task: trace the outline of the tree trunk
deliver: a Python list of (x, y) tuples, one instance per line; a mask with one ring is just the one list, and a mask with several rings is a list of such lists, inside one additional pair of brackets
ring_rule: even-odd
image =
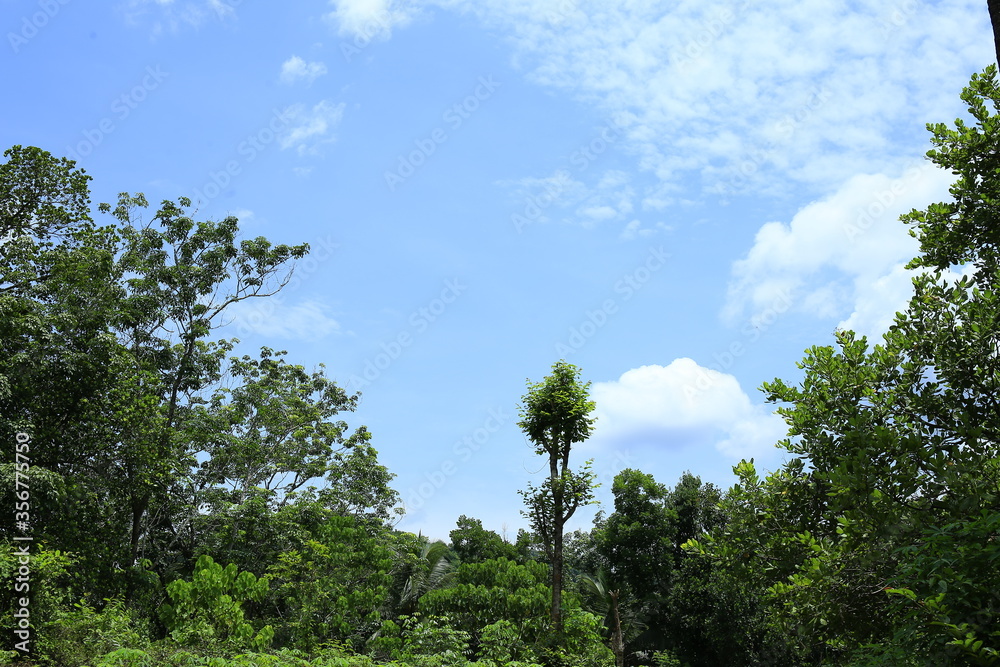
[(1000, 64), (1000, 0), (987, 0), (987, 3), (993, 31), (995, 50), (997, 56), (998, 64)]
[(563, 626), (563, 621), (561, 613), (561, 599), (563, 568), (563, 548), (564, 500), (561, 476), (558, 472), (558, 466), (554, 455), (550, 460), (550, 472), (553, 488), (553, 553), (552, 598), (550, 619), (553, 627), (553, 631), (557, 640), (561, 641)]
[(614, 590), (609, 593), (611, 601), (613, 620), (613, 625), (611, 647), (615, 657), (616, 667), (624, 667), (624, 646), (621, 627), (618, 602), (620, 590)]
[(138, 498), (133, 497), (132, 508), (132, 523), (130, 539), (130, 565), (134, 565), (138, 558), (139, 544), (142, 532), (141, 527), (141, 520), (148, 506), (150, 495), (148, 491)]

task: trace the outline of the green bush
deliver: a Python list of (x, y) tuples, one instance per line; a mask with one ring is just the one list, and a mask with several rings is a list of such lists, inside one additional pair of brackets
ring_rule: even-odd
[[(75, 561), (71, 555), (62, 551), (48, 548), (44, 543), (35, 543), (30, 549), (27, 558), (15, 554), (15, 548), (20, 548), (23, 544), (5, 540), (0, 546), (0, 580), (9, 583), (8, 595), (0, 596), (0, 627), (5, 645), (0, 648), (18, 650), (14, 655), (24, 656), (17, 645), (25, 639), (15, 635), (15, 630), (26, 630), (20, 627), (20, 620), (27, 620), (31, 634), (25, 633), (29, 639), (26, 645), (33, 657), (42, 657), (47, 642), (45, 628), (66, 605), (70, 594), (67, 590), (68, 574)], [(23, 597), (28, 600), (28, 619), (14, 618), (15, 606)]]
[(501, 620), (483, 628), (480, 639), (479, 656), (480, 660), (489, 661), (504, 665), (522, 661), (534, 662), (537, 656), (529, 644), (525, 642), (521, 632), (513, 622), (506, 620)]
[(464, 665), (468, 663), (470, 636), (468, 632), (452, 627), (451, 619), (446, 616), (431, 616), (423, 618), (419, 613), (402, 618), (401, 625), (391, 621), (385, 621), (376, 638), (368, 642), (369, 650), (381, 658), (405, 662), (423, 667), (450, 665)]
[(267, 578), (258, 579), (250, 572), (237, 573), (237, 565), (231, 564), (224, 568), (206, 554), (198, 559), (192, 581), (176, 580), (167, 585), (167, 593), (171, 600), (171, 604), (164, 604), (160, 613), (173, 641), (184, 647), (205, 648), (215, 645), (227, 653), (248, 649), (262, 650), (270, 644), (274, 633), (271, 626), (265, 626), (255, 634), (252, 625), (246, 622), (242, 605), (249, 600), (261, 601), (270, 586)]
[(84, 602), (74, 604), (72, 610), (56, 611), (54, 620), (47, 624), (40, 639), (40, 652), (48, 659), (60, 665), (80, 665), (90, 663), (104, 655), (121, 648), (143, 649), (149, 646), (148, 632), (125, 607), (121, 599), (106, 599), (104, 608), (98, 611)]

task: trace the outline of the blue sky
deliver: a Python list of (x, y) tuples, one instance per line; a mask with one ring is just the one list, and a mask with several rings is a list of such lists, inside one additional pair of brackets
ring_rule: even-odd
[[(240, 305), (223, 335), (239, 336), (245, 354), (267, 344), (308, 368), (324, 363), (331, 377), (364, 395), (351, 424), (365, 424), (409, 511), (398, 527), (445, 539), (463, 513), (512, 538), (526, 523), (518, 490), (542, 480), (542, 463), (515, 425), (526, 379), (541, 380), (560, 357), (582, 367), (600, 417), (593, 437), (573, 450), (574, 464), (593, 457), (605, 511), (612, 511), (610, 484), (616, 471), (633, 466), (672, 486), (686, 469), (724, 488), (735, 480), (730, 468), (745, 456), (771, 470), (782, 462), (783, 425), (757, 388), (775, 376), (795, 381), (804, 349), (829, 342), (837, 326), (877, 337), (906, 302), (910, 277), (902, 266), (917, 250), (898, 214), (947, 198), (950, 179), (926, 163), (927, 122), (949, 122), (964, 111), (958, 96), (971, 75), (995, 59), (986, 2), (763, 0), (654, 2), (577, 0), (343, 0), (274, 4), (241, 0), (127, 0), (115, 3), (0, 0), (4, 40), (0, 65), (8, 101), (3, 106), (0, 145), (35, 145), (75, 159), (93, 176), (93, 201), (114, 201), (119, 191), (144, 192), (152, 203), (187, 195), (197, 202), (199, 219), (238, 215), (246, 235), (314, 247), (280, 298)], [(581, 512), (571, 527), (589, 527), (590, 511)]]

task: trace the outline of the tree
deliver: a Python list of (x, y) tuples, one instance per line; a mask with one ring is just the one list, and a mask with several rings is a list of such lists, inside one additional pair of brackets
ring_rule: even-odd
[(904, 216), (922, 251), (908, 266), (922, 271), (914, 279), (914, 296), (881, 341), (873, 346), (850, 331), (838, 331), (835, 346), (813, 346), (800, 364), (805, 376), (797, 387), (775, 380), (763, 388), (789, 426), (788, 438), (779, 444), (795, 457), (761, 481), (747, 461), (736, 467), (742, 481), (729, 496), (730, 523), (708, 552), (732, 564), (747, 556), (759, 563), (768, 595), (780, 605), (776, 623), (793, 630), (805, 654), (837, 663), (864, 656), (868, 664), (895, 664), (905, 656), (920, 655), (925, 664), (991, 664), (1000, 654), (1000, 603), (993, 574), (1000, 559), (1000, 544), (991, 533), (1000, 523), (1000, 249), (997, 219), (1000, 185), (1000, 96), (995, 65), (972, 77), (962, 96), (975, 123), (957, 120), (954, 129), (933, 123), (930, 161), (957, 174), (950, 200)]
[(998, 64), (1000, 64), (1000, 0), (987, 0), (988, 9), (993, 29), (995, 48)]
[(395, 537), (396, 563), (394, 570), (394, 580), (390, 590), (389, 603), (389, 615), (409, 615), (415, 613), (420, 598), (429, 591), (444, 587), (454, 576), (456, 555), (443, 541), (430, 542), (427, 537), (410, 533), (397, 533)]
[(275, 633), (270, 626), (265, 626), (255, 633), (252, 624), (246, 621), (243, 605), (247, 601), (264, 599), (270, 583), (267, 579), (259, 579), (249, 572), (238, 572), (237, 565), (231, 564), (224, 567), (209, 556), (204, 555), (199, 558), (191, 581), (176, 579), (167, 586), (167, 593), (171, 602), (162, 605), (160, 614), (170, 633), (171, 638), (182, 646), (198, 646), (205, 648), (217, 643), (226, 643), (234, 650), (250, 648), (263, 649), (269, 644)]
[(278, 555), (277, 561), (269, 568), (275, 583), (273, 605), (279, 619), (274, 630), (280, 639), (307, 651), (327, 641), (348, 641), (359, 648), (380, 625), (380, 610), (386, 601), (392, 579), (392, 552), (384, 530), (373, 530), (354, 517), (338, 516), (327, 510), (320, 510), (325, 520), (298, 544)]
[[(288, 538), (282, 536), (290, 513), (281, 511), (291, 502), (317, 503), (339, 515), (353, 515), (377, 525), (388, 519), (399, 495), (387, 485), (394, 476), (377, 462), (377, 453), (369, 443), (370, 434), (363, 426), (350, 433), (347, 423), (336, 418), (343, 412), (355, 410), (358, 395), (348, 395), (320, 370), (310, 373), (285, 361), (283, 354), (264, 347), (259, 359), (231, 357), (228, 378), (232, 386), (219, 388), (205, 403), (195, 403), (184, 415), (178, 429), (193, 459), (192, 473), (184, 478), (187, 484), (178, 490), (169, 539), (189, 556), (199, 549), (227, 559), (260, 574)], [(326, 484), (318, 490), (314, 485), (325, 478)]]
[(516, 546), (506, 542), (495, 532), (484, 529), (479, 519), (470, 518), (463, 514), (457, 521), (457, 527), (450, 532), (451, 546), (462, 563), (480, 562), (493, 559), (504, 558), (516, 561), (518, 556)]
[(563, 361), (553, 364), (553, 373), (539, 383), (528, 382), (528, 393), (524, 395), (519, 411), (521, 418), (517, 425), (526, 433), (537, 454), (549, 457), (549, 475), (540, 490), (530, 486), (523, 494), (529, 509), (525, 514), (531, 519), (533, 528), (541, 537), (552, 566), (552, 596), (550, 618), (557, 638), (562, 632), (561, 600), (563, 581), (563, 532), (566, 521), (573, 516), (577, 508), (591, 499), (594, 486), (593, 477), (586, 466), (581, 474), (569, 470), (569, 458), (572, 445), (586, 440), (592, 431), (595, 418), (589, 417), (596, 405), (589, 398), (589, 384), (580, 384), (578, 368)]
[(157, 397), (158, 405), (116, 466), (128, 481), (131, 518), (130, 550), (132, 563), (139, 555), (148, 510), (155, 498), (161, 500), (180, 464), (190, 462), (176, 429), (186, 409), (185, 399), (219, 378), (224, 354), (232, 345), (205, 341), (212, 329), (221, 326), (226, 308), (243, 300), (274, 295), (290, 278), (289, 261), (306, 256), (308, 244), (273, 246), (265, 237), (237, 241), (238, 221), (233, 215), (219, 222), (196, 222), (186, 213), (192, 202), (183, 196), (177, 203), (165, 200), (148, 224), (138, 222), (138, 210), (149, 206), (143, 196), (122, 194), (116, 207), (101, 203), (101, 212), (111, 212), (122, 225), (121, 233), (127, 245), (119, 261), (125, 280), (125, 295), (117, 328), (144, 375), (144, 393)]
[[(113, 332), (123, 294), (115, 258), (122, 242), (116, 229), (96, 226), (89, 215), (89, 177), (70, 160), (57, 159), (39, 148), (15, 146), (4, 153), (8, 161), (0, 166), (0, 419), (0, 435), (10, 443), (19, 431), (29, 436), (32, 470), (55, 484), (60, 493), (32, 499), (33, 536), (72, 553), (80, 559), (71, 574), (83, 591), (103, 586), (105, 596), (121, 577), (114, 572), (127, 559), (120, 540), (107, 540), (109, 534), (119, 535), (128, 527), (120, 509), (122, 489), (109, 480), (101, 460), (141, 401), (132, 390), (138, 377), (128, 353)], [(0, 519), (0, 527), (5, 533), (13, 529), (12, 516)], [(2, 461), (14, 464), (14, 454), (12, 448), (3, 452)]]
[(610, 630), (610, 644), (615, 657), (616, 667), (624, 667), (624, 635), (622, 626), (620, 600), (621, 594), (621, 589), (612, 585), (609, 580), (608, 572), (602, 567), (595, 576), (585, 575), (580, 580), (583, 596), (591, 601), (590, 609), (603, 616), (605, 625)]

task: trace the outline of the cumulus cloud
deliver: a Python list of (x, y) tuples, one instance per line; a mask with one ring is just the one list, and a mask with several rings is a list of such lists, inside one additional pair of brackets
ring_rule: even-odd
[(599, 446), (626, 448), (635, 445), (659, 447), (667, 451), (688, 447), (713, 447), (732, 459), (746, 458), (770, 451), (786, 432), (784, 422), (767, 407), (752, 403), (734, 376), (701, 366), (689, 358), (679, 358), (666, 366), (648, 365), (627, 371), (614, 381), (593, 383), (590, 396), (596, 403), (596, 428), (591, 440)]
[(848, 179), (836, 192), (801, 209), (789, 223), (768, 222), (759, 229), (748, 255), (733, 263), (727, 302), (722, 314), (730, 322), (734, 321), (748, 308), (757, 310), (773, 302), (777, 295), (789, 294), (797, 309), (818, 317), (845, 317), (840, 325), (874, 336), (886, 331), (896, 311), (904, 308), (911, 291), (911, 274), (902, 267), (919, 252), (918, 244), (898, 218), (901, 214), (948, 198), (952, 175), (922, 162), (895, 176), (883, 174), (861, 174)]
[(327, 73), (327, 68), (323, 62), (308, 62), (297, 56), (294, 55), (283, 63), (280, 75), (280, 79), (282, 83), (289, 84), (304, 80), (307, 84), (311, 84), (315, 79)]
[(341, 35), (350, 35), (358, 38), (369, 39), (377, 38), (386, 39), (390, 37), (394, 27), (404, 27), (411, 22), (415, 14), (415, 7), (396, 0), (331, 0), (334, 10), (327, 14), (327, 19), (334, 23)]
[(300, 104), (294, 105), (286, 110), (284, 115), (289, 118), (290, 127), (283, 135), (280, 140), (281, 149), (295, 148), (300, 155), (318, 152), (318, 147), (322, 144), (335, 141), (335, 137), (332, 132), (342, 119), (346, 104), (342, 103), (335, 105), (324, 99), (309, 109)]

